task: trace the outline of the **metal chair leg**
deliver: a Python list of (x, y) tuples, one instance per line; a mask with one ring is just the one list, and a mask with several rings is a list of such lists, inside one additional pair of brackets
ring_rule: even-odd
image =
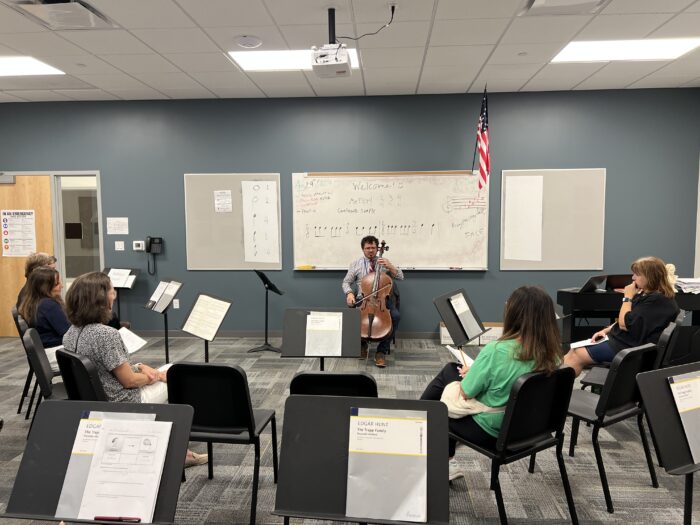
[(208, 479), (213, 479), (213, 443), (211, 442), (207, 442), (207, 446), (208, 460), (207, 462), (208, 466)]
[(592, 441), (595, 454), (600, 477), (603, 489), (607, 510), (610, 514), (614, 512), (614, 510), (608, 483), (598, 440), (598, 435), (600, 428), (595, 424), (592, 437)]
[(500, 464), (495, 461), (492, 461), (491, 480), (491, 490), (494, 490), (499, 516), (501, 525), (506, 525), (508, 523), (499, 480), (499, 474)]
[(640, 413), (637, 417), (637, 422), (641, 438), (646, 459), (653, 487), (658, 489), (658, 482), (651, 454), (649, 447), (647, 438), (643, 423), (643, 413)]
[(18, 407), (17, 414), (21, 414), (23, 403), (28, 394), (31, 384), (33, 376), (33, 371), (30, 366), (27, 376)]
[[(32, 396), (31, 394), (30, 400), (27, 411), (25, 415), (25, 420), (29, 419), (30, 413), (32, 412), (32, 408), (37, 391), (38, 387), (38, 381), (35, 381), (34, 387), (32, 391)], [(38, 403), (37, 401), (37, 406), (33, 408), (36, 412), (36, 408), (38, 408)]]
[(693, 486), (693, 473), (690, 473), (685, 476), (685, 489), (684, 512), (684, 525), (691, 525), (692, 519), (692, 508)]
[(562, 434), (559, 439), (556, 449), (556, 455), (566, 497), (571, 519), (573, 525), (578, 525), (578, 519), (567, 473), (562, 452), (564, 441), (564, 435)]
[(574, 457), (574, 452), (577, 441), (579, 426), (580, 420), (574, 416), (572, 419), (572, 427), (570, 439), (569, 454), (570, 457)]
[(251, 500), (250, 521), (250, 525), (255, 525), (256, 519), (257, 496), (258, 488), (259, 473), (260, 457), (260, 442), (258, 437), (254, 443), (255, 449), (254, 472), (253, 477), (252, 496)]
[(528, 471), (530, 473), (534, 473), (536, 457), (536, 453), (533, 453), (530, 457), (530, 459)]
[(271, 422), (272, 443), (273, 465), (273, 471), (274, 483), (277, 483), (278, 477), (278, 462), (277, 441), (276, 422), (275, 417), (272, 417)]

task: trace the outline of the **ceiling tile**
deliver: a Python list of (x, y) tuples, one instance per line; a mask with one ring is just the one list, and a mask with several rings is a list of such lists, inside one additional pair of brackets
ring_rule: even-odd
[(493, 49), (493, 46), (453, 46), (429, 47), (425, 63), (426, 66), (465, 66), (480, 67), (486, 60)]
[(663, 88), (678, 87), (692, 81), (697, 78), (697, 74), (677, 74), (667, 73), (662, 69), (643, 78), (638, 81), (631, 84), (627, 87), (634, 89), (655, 88)]
[(700, 87), (700, 77), (697, 78), (689, 82), (687, 82), (681, 85), (681, 87), (689, 88), (694, 87)]
[(4, 45), (23, 53), (37, 57), (42, 57), (66, 55), (88, 55), (86, 51), (74, 45), (53, 33), (47, 32), (42, 33), (29, 33), (7, 34), (0, 34), (0, 44)]
[[(0, 44), (0, 55), (5, 56), (16, 56), (21, 55), (21, 53), (9, 47), (4, 46)], [(1, 39), (2, 35), (0, 35)]]
[(198, 82), (217, 95), (223, 98), (250, 97), (265, 97), (264, 93), (247, 77), (242, 73), (235, 70), (230, 72), (202, 72), (197, 75)]
[[(390, 2), (383, 2), (375, 0), (353, 0), (354, 20), (359, 23), (372, 22), (380, 24), (385, 24), (391, 19)], [(404, 21), (431, 20), (433, 9), (433, 2), (422, 0), (395, 0), (396, 7), (394, 15), (394, 22)]]
[(137, 30), (131, 31), (134, 35), (159, 53), (182, 53), (215, 52), (220, 50), (205, 32), (198, 28), (186, 28), (184, 29), (167, 29), (145, 30)]
[(542, 43), (540, 44), (502, 44), (496, 47), (488, 62), (490, 64), (544, 64), (549, 62), (565, 45), (561, 43)]
[(470, 93), (483, 91), (485, 85), (488, 84), (488, 91), (518, 91), (520, 87), (526, 83), (542, 66), (537, 64), (497, 65), (486, 64), (477, 78), (472, 84), (469, 91)]
[(113, 89), (108, 91), (121, 99), (128, 100), (150, 100), (167, 99), (168, 97), (146, 86), (139, 88)]
[(368, 68), (364, 70), (364, 75), (366, 90), (368, 95), (388, 94), (400, 92), (404, 94), (414, 94), (417, 85), (419, 73), (419, 68), (406, 67), (404, 68)]
[(54, 90), (54, 92), (65, 96), (74, 100), (116, 100), (119, 98), (114, 95), (98, 89), (67, 89), (65, 90)]
[(418, 94), (439, 93), (465, 93), (473, 80), (478, 70), (468, 70), (467, 68), (454, 66), (443, 66), (439, 67), (425, 67), (422, 72), (418, 89)]
[[(359, 42), (360, 48), (376, 48), (399, 47), (425, 46), (429, 35), (430, 22), (426, 21), (412, 21), (410, 22), (395, 22), (387, 28), (375, 35), (363, 37)], [(356, 24), (358, 36), (376, 31), (376, 24), (364, 24)], [(351, 47), (349, 42), (345, 42)]]
[(402, 48), (382, 48), (362, 49), (360, 54), (362, 66), (366, 68), (391, 67), (416, 67), (421, 65), (425, 51), (425, 47), (406, 47)]
[(123, 73), (121, 74), (87, 75), (79, 75), (79, 78), (96, 87), (112, 92), (117, 89), (124, 90), (137, 90), (146, 87), (143, 83), (128, 75)]
[(90, 4), (121, 26), (126, 29), (143, 28), (153, 28), (194, 27), (195, 25), (189, 17), (171, 0), (90, 0)]
[(15, 96), (6, 93), (0, 92), (0, 103), (22, 102), (24, 102), (24, 100)]
[(351, 14), (347, 0), (338, 0), (331, 2), (324, 0), (265, 0), (265, 4), (268, 8), (277, 25), (306, 24), (323, 24), (327, 26), (328, 18), (328, 7), (336, 7), (335, 18), (337, 24), (344, 24), (352, 22)]
[(175, 72), (179, 69), (161, 56), (156, 54), (140, 54), (128, 55), (106, 55), (101, 58), (119, 69), (129, 74), (140, 73), (150, 73)]
[(644, 61), (637, 61), (633, 62), (610, 62), (592, 75), (576, 86), (574, 89), (581, 90), (621, 89), (662, 67), (666, 62)]
[(44, 59), (46, 63), (61, 70), (70, 75), (93, 75), (116, 74), (121, 74), (121, 71), (97, 57), (88, 54), (80, 56), (62, 56), (48, 57)]
[(502, 18), (509, 18), (515, 15), (524, 2), (521, 0), (471, 0), (467, 1), (463, 0), (439, 0), (436, 18), (437, 20), (454, 19)]
[(233, 64), (227, 55), (222, 52), (216, 53), (198, 53), (176, 54), (170, 54), (164, 55), (168, 60), (187, 73), (195, 74), (196, 73), (210, 71), (230, 71), (237, 70), (237, 66)]
[(303, 97), (314, 96), (314, 93), (309, 84), (304, 74), (298, 71), (290, 71), (286, 72), (264, 72), (248, 73), (250, 78), (259, 88), (263, 90), (268, 97), (280, 97), (284, 96), (297, 97)]
[[(329, 38), (327, 25), (286, 25), (279, 28), (290, 49), (308, 49), (312, 46), (321, 46), (328, 42)], [(338, 24), (336, 27), (336, 36), (356, 36), (355, 32), (350, 24)], [(353, 41), (349, 40), (344, 40), (348, 48), (357, 48), (357, 44)]]
[(674, 18), (652, 33), (649, 37), (656, 38), (667, 38), (690, 37), (700, 37), (700, 13), (682, 13)]
[(352, 76), (345, 78), (319, 78), (312, 72), (304, 72), (307, 79), (311, 84), (317, 95), (325, 97), (332, 96), (364, 96), (364, 85), (362, 76), (359, 71), (353, 71)]
[(671, 18), (672, 14), (628, 14), (626, 15), (600, 15), (594, 18), (581, 32), (576, 35), (576, 40), (603, 40), (626, 39), (639, 39), (645, 37), (664, 23)]
[(57, 32), (57, 34), (84, 48), (97, 55), (120, 54), (148, 54), (154, 51), (125, 30), (82, 30), (80, 31), (65, 31)]
[(88, 88), (91, 86), (80, 79), (67, 75), (60, 75), (41, 76), (24, 76), (0, 77), (0, 90), (44, 90), (78, 88)]
[(465, 45), (494, 44), (499, 40), (509, 21), (508, 19), (484, 19), (480, 20), (439, 20), (434, 23), (430, 39), (430, 46)]
[(38, 24), (11, 8), (0, 4), (0, 34), (5, 33), (28, 33), (43, 32), (47, 30), (44, 27)]
[(239, 26), (258, 26), (273, 25), (273, 21), (261, 1), (241, 0), (178, 0), (179, 5), (202, 27)]
[(201, 85), (199, 84), (189, 76), (181, 72), (172, 72), (170, 73), (144, 73), (136, 75), (137, 79), (149, 86), (160, 91), (167, 89), (196, 89), (201, 88)]
[(540, 43), (557, 42), (566, 43), (592, 18), (589, 16), (539, 16), (537, 17), (516, 18), (505, 33), (501, 42), (505, 44), (530, 43)]
[(698, 0), (685, 11), (687, 12), (700, 12), (700, 0)]
[(237, 38), (244, 35), (256, 36), (262, 40), (262, 44), (256, 50), (274, 50), (287, 49), (288, 47), (278, 28), (274, 26), (250, 26), (246, 27), (226, 27), (204, 28), (204, 30), (216, 43), (222, 50), (227, 51), (245, 50), (237, 45)]
[(57, 101), (71, 101), (72, 99), (61, 94), (48, 90), (23, 90), (15, 92), (10, 91), (8, 94), (17, 96), (27, 101), (34, 102)]
[(578, 63), (574, 64), (548, 64), (541, 70), (526, 84), (521, 89), (521, 91), (553, 91), (570, 90), (576, 85), (604, 66), (606, 64), (600, 63)]
[(203, 99), (218, 98), (212, 92), (201, 86), (197, 88), (179, 89), (161, 89), (160, 91), (164, 94), (173, 99)]
[(613, 0), (601, 13), (606, 14), (649, 13), (676, 13), (692, 3), (693, 0)]

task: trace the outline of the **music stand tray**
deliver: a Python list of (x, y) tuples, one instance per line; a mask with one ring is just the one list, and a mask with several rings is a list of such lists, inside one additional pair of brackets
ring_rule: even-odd
[[(45, 401), (39, 407), (25, 449), (4, 517), (26, 519), (56, 521), (55, 514), (80, 419), (89, 411), (141, 413), (155, 413), (157, 421), (169, 421), (173, 423), (153, 518), (153, 524), (174, 524), (176, 509), (193, 415), (193, 407), (185, 405), (95, 402), (89, 401)], [(70, 523), (109, 523), (90, 520), (70, 519)]]
[(352, 522), (396, 524), (409, 522), (346, 517), (345, 513), (347, 486), (349, 429), (351, 407), (428, 411), (427, 445), (427, 523), (445, 525), (449, 524), (448, 443), (448, 422), (446, 406), (438, 401), (401, 400), (393, 399), (291, 395), (286, 401), (278, 484), (273, 514), (285, 517), (285, 524), (291, 517)]

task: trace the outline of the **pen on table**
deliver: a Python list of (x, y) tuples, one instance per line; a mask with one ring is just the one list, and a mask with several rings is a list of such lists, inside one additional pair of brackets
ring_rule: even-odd
[(142, 518), (137, 517), (115, 516), (95, 516), (94, 519), (96, 521), (106, 521), (128, 523), (140, 523)]

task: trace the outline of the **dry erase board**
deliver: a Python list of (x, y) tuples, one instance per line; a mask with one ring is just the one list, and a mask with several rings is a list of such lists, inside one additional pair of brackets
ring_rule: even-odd
[(386, 256), (395, 264), (404, 269), (446, 269), (485, 270), (487, 266), (488, 212), (488, 188), (478, 189), (477, 176), (468, 171), (428, 172), (294, 173), (293, 180), (294, 265), (298, 269), (346, 269), (351, 261), (361, 256), (360, 239), (369, 234), (387, 242), (390, 248)]
[(501, 216), (501, 241), (500, 270), (603, 270), (603, 261), (606, 169), (591, 169), (503, 170), (502, 175)]
[(278, 173), (231, 173), (225, 174), (184, 174), (185, 199), (187, 270), (256, 269), (282, 269), (279, 186), (280, 178)]

